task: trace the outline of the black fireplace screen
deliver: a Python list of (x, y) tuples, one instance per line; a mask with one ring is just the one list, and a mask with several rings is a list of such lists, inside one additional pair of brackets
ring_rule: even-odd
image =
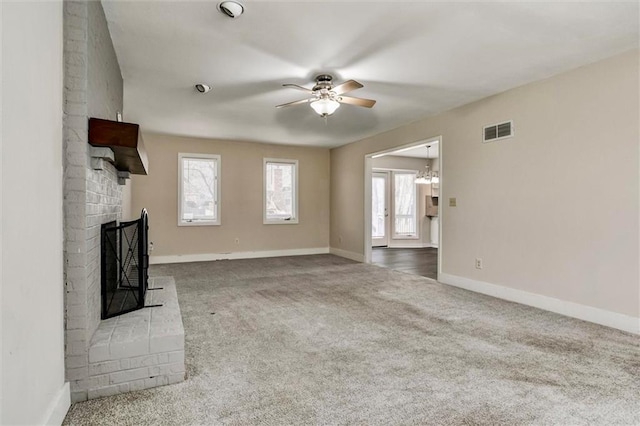
[(148, 217), (146, 209), (143, 209), (140, 219), (133, 221), (123, 222), (118, 225), (115, 221), (103, 224), (101, 228), (101, 277), (102, 307), (101, 318), (104, 319), (123, 314), (144, 307), (144, 300), (148, 282)]

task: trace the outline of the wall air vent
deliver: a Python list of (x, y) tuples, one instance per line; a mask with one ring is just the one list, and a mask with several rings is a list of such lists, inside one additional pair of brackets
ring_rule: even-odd
[(483, 128), (483, 143), (491, 142), (507, 138), (514, 136), (513, 121), (507, 121), (502, 123), (490, 125)]

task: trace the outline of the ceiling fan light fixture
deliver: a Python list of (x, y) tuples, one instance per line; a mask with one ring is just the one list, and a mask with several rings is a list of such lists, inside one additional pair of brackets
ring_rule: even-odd
[(218, 3), (217, 7), (220, 12), (231, 18), (237, 18), (244, 13), (244, 7), (241, 3), (234, 1), (230, 0), (226, 0)]
[(325, 117), (334, 113), (339, 107), (340, 103), (332, 99), (328, 98), (322, 98), (311, 102), (310, 105), (319, 116)]

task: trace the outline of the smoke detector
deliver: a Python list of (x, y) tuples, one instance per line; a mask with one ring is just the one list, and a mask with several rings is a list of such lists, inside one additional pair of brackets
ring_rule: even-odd
[(208, 92), (211, 90), (211, 86), (201, 83), (199, 83), (195, 85), (195, 89), (200, 93), (203, 94)]
[(222, 13), (231, 18), (237, 18), (244, 13), (244, 9), (243, 5), (238, 2), (230, 0), (220, 2), (217, 6), (218, 10)]

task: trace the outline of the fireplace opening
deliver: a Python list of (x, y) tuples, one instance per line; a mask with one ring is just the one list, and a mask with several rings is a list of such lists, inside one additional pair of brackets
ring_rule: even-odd
[(148, 217), (146, 209), (143, 209), (139, 219), (118, 224), (115, 220), (101, 225), (101, 291), (102, 301), (101, 318), (105, 319), (143, 308), (148, 282)]

